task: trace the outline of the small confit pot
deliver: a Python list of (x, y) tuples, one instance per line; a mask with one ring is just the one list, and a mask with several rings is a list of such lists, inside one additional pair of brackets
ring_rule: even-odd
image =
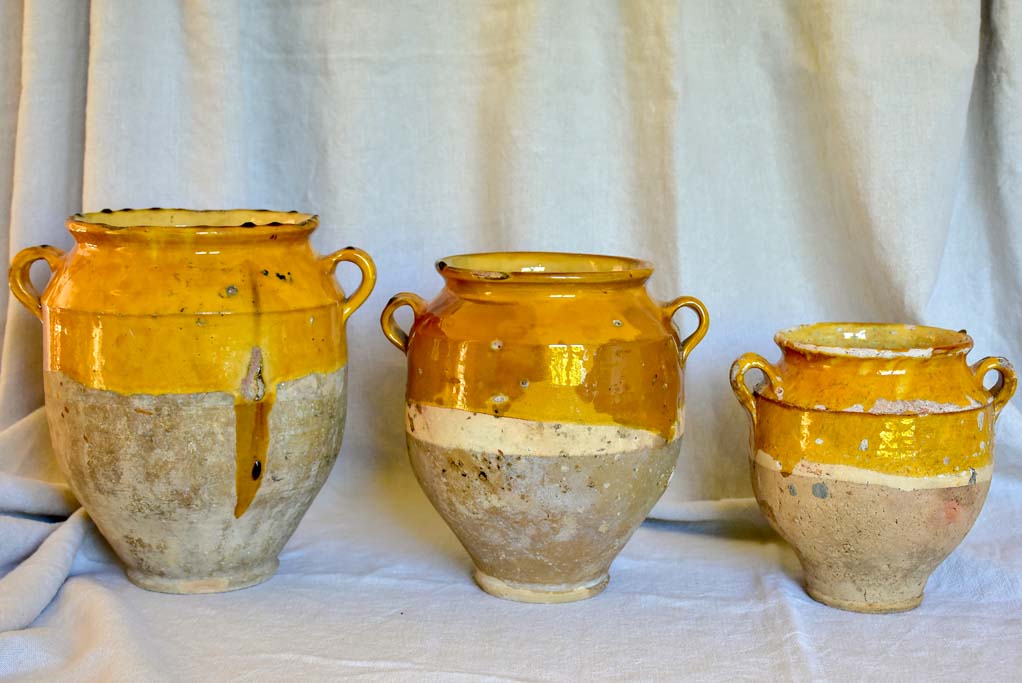
[[(923, 326), (859, 323), (826, 323), (781, 330), (775, 337), (783, 355), (776, 367), (754, 353), (744, 354), (731, 367), (731, 383), (737, 398), (753, 418), (752, 483), (759, 505), (776, 530), (793, 546), (803, 566), (805, 587), (811, 597), (830, 606), (861, 612), (894, 612), (912, 609), (921, 602), (927, 578), (964, 538), (979, 514), (992, 478), (995, 421), (1018, 384), (1012, 366), (1004, 358), (986, 358), (969, 367), (965, 359), (973, 343), (967, 333)], [(766, 378), (753, 392), (746, 386), (745, 374), (754, 368)], [(982, 382), (990, 370), (1000, 375), (990, 391)]]
[[(375, 267), (366, 253), (350, 247), (321, 258), (313, 252), (309, 240), (318, 218), (293, 212), (152, 209), (97, 212), (73, 216), (66, 222), (76, 244), (67, 254), (51, 246), (30, 247), (15, 255), (8, 277), (13, 294), (43, 322), (46, 409), (54, 450), (72, 489), (127, 568), (128, 579), (146, 589), (174, 593), (218, 592), (242, 588), (270, 578), (278, 565), (277, 556), (326, 479), (341, 446), (346, 402), (346, 319), (366, 300), (375, 283)], [(341, 261), (353, 262), (362, 272), (362, 282), (352, 296), (346, 299), (332, 276)], [(54, 275), (41, 297), (33, 288), (28, 271), (36, 260), (46, 260)]]
[[(522, 252), (449, 256), (436, 264), (446, 286), (430, 304), (410, 292), (396, 295), (382, 312), (381, 323), (386, 337), (408, 356), (406, 431), (411, 465), (426, 494), (473, 558), (478, 586), (497, 597), (527, 602), (567, 602), (591, 597), (606, 587), (609, 565), (667, 487), (677, 461), (683, 429), (683, 369), (686, 358), (707, 332), (708, 315), (702, 302), (687, 296), (662, 305), (654, 302), (644, 289), (653, 266), (630, 258), (575, 254)], [(682, 340), (671, 321), (682, 307), (693, 309), (699, 320), (697, 330)], [(397, 326), (393, 313), (407, 304), (416, 317), (408, 335)]]

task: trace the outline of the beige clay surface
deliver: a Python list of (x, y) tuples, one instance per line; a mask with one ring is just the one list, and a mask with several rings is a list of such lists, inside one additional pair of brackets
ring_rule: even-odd
[(277, 557), (327, 477), (340, 449), (344, 425), (346, 367), (326, 375), (314, 374), (278, 385), (276, 400), (269, 416), (269, 445), (260, 486), (250, 507), (235, 519), (236, 487), (235, 399), (225, 392), (172, 395), (125, 395), (87, 388), (56, 371), (45, 376), (47, 415), (56, 455), (77, 497), (126, 566), (131, 581), (150, 590), (178, 593), (216, 592), (243, 588), (271, 577), (277, 566)]

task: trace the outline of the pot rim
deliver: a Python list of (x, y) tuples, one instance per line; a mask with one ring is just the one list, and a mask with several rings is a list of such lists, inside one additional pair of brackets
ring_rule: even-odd
[(650, 262), (636, 258), (612, 255), (545, 251), (495, 251), (460, 254), (444, 257), (435, 263), (436, 269), (443, 277), (456, 280), (492, 283), (552, 283), (565, 282), (580, 283), (643, 282), (650, 277), (654, 268)]
[(205, 235), (267, 235), (278, 233), (292, 235), (311, 232), (318, 224), (318, 215), (291, 211), (286, 212), (261, 209), (216, 209), (210, 210), (154, 207), (146, 209), (127, 208), (118, 210), (105, 209), (95, 212), (84, 212), (71, 215), (66, 222), (68, 230), (73, 233), (106, 234), (124, 234), (158, 232), (165, 235), (180, 234)]
[(899, 323), (853, 322), (824, 322), (799, 325), (779, 331), (774, 336), (775, 343), (784, 350), (790, 350), (809, 355), (863, 359), (928, 358), (939, 355), (946, 356), (965, 354), (973, 348), (973, 340), (965, 330), (956, 331), (937, 327)]

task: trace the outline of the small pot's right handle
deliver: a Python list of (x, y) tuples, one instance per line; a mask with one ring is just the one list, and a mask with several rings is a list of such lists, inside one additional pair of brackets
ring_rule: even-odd
[(394, 314), (398, 308), (406, 305), (412, 308), (416, 321), (427, 310), (427, 304), (424, 299), (416, 294), (408, 292), (401, 292), (392, 297), (382, 312), (380, 321), (383, 332), (387, 339), (402, 352), (407, 354), (409, 339), (408, 333), (401, 329), (394, 318)]
[(746, 409), (752, 419), (754, 427), (757, 421), (755, 398), (752, 391), (747, 386), (745, 376), (749, 370), (758, 369), (764, 373), (767, 383), (776, 397), (781, 386), (781, 378), (776, 368), (759, 354), (749, 352), (741, 356), (732, 364), (730, 374), (730, 381), (733, 391), (741, 405)]
[(25, 248), (17, 253), (12, 261), (8, 275), (10, 289), (16, 298), (38, 318), (42, 321), (42, 309), (41, 296), (32, 283), (30, 277), (30, 270), (33, 263), (38, 260), (45, 260), (54, 274), (59, 269), (64, 259), (64, 252), (52, 246), (46, 245)]
[(690, 296), (681, 296), (663, 305), (662, 309), (668, 322), (672, 319), (676, 312), (682, 308), (688, 308), (695, 312), (698, 320), (696, 329), (680, 343), (680, 351), (682, 366), (686, 361), (689, 355), (705, 336), (709, 326), (709, 313), (705, 305), (697, 298)]
[(1016, 391), (1018, 380), (1013, 365), (1004, 357), (987, 357), (972, 365), (971, 369), (978, 383), (982, 386), (985, 376), (991, 371), (996, 371), (1000, 377), (989, 391), (993, 398), (994, 417), (997, 417)]

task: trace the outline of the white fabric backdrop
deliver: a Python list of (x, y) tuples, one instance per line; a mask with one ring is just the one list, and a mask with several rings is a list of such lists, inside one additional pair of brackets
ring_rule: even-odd
[[(2, 0), (0, 9), (0, 252), (40, 243), (69, 245), (62, 218), (81, 209), (160, 206), (293, 208), (321, 214), (320, 251), (355, 243), (375, 256), (381, 276), (373, 297), (350, 321), (351, 400), (344, 450), (333, 475), (285, 553), (280, 576), (260, 588), (203, 599), (151, 595), (130, 587), (82, 514), (71, 518), (54, 541), (0, 581), (0, 624), (25, 625), (51, 600), (84, 534), (71, 578), (30, 630), (0, 635), (0, 672), (90, 678), (242, 676), (261, 667), (278, 675), (389, 674), (415, 678), (429, 671), (529, 678), (646, 678), (728, 674), (804, 678), (864, 676), (871, 670), (844, 650), (849, 643), (887, 670), (964, 672), (942, 640), (951, 633), (990, 676), (1022, 669), (1018, 608), (1022, 598), (1022, 419), (1017, 398), (1001, 416), (994, 492), (974, 532), (931, 583), (931, 598), (915, 613), (885, 620), (830, 611), (803, 597), (792, 551), (762, 527), (747, 497), (747, 423), (726, 383), (730, 360), (748, 349), (776, 357), (770, 338), (775, 329), (818, 319), (895, 320), (969, 329), (978, 343), (973, 359), (994, 353), (1022, 360), (1022, 194), (1022, 6), (1011, 0), (911, 1), (457, 2)], [(617, 563), (609, 592), (580, 606), (534, 609), (494, 601), (469, 585), (464, 555), (419, 493), (405, 461), (401, 418), (405, 360), (381, 337), (376, 317), (390, 295), (405, 288), (432, 297), (441, 287), (431, 262), (450, 253), (494, 249), (594, 251), (646, 257), (658, 265), (650, 287), (657, 298), (696, 294), (712, 311), (711, 333), (689, 360), (687, 432), (677, 475), (654, 516), (690, 522), (646, 524)], [(52, 464), (41, 406), (41, 326), (25, 309), (0, 297), (0, 511), (67, 516), (74, 508)], [(50, 521), (0, 514), (0, 573), (16, 566), (52, 529)], [(915, 636), (941, 647), (918, 661)], [(473, 650), (458, 628), (469, 629), (482, 644)]]

